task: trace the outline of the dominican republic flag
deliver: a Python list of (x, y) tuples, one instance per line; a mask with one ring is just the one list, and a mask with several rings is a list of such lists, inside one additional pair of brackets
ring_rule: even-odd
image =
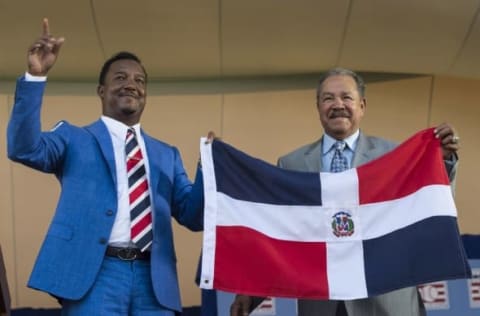
[(434, 137), (433, 128), (418, 133), (387, 154), (365, 165), (339, 173), (313, 173), (284, 170), (247, 155), (220, 141), (205, 145), (205, 138), (200, 141), (205, 197), (205, 219), (202, 266), (200, 286), (206, 289), (214, 289), (256, 296), (286, 297), (316, 299), (358, 299), (381, 294), (397, 289), (440, 280), (471, 277), (471, 272), (458, 230), (456, 209), (441, 153), (439, 140)]

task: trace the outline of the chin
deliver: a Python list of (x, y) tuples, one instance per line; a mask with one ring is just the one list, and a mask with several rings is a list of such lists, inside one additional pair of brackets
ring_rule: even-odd
[(138, 112), (140, 109), (141, 108), (140, 105), (136, 104), (125, 104), (121, 106), (121, 109), (124, 114), (132, 114)]
[(336, 127), (338, 128), (330, 128), (327, 132), (330, 136), (334, 136), (342, 138), (347, 137), (350, 131), (350, 129), (346, 128), (340, 128)]
[(348, 123), (350, 122), (341, 121), (343, 122), (336, 122), (336, 124), (330, 124), (330, 129), (332, 132), (339, 133), (344, 133), (349, 132), (347, 131), (351, 129), (351, 124)]

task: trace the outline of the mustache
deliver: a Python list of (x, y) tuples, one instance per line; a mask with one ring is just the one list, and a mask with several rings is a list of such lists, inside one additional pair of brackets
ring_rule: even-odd
[(329, 118), (337, 118), (339, 117), (350, 118), (351, 116), (349, 112), (344, 110), (334, 110), (330, 113)]

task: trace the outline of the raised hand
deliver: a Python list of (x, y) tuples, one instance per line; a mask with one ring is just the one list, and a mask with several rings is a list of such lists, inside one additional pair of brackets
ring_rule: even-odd
[(51, 67), (53, 66), (58, 56), (61, 47), (65, 39), (62, 37), (56, 38), (50, 35), (48, 19), (46, 17), (43, 21), (43, 31), (41, 37), (34, 42), (29, 48), (27, 57), (28, 61), (28, 71), (31, 75), (40, 76), (46, 76)]
[(460, 138), (456, 133), (454, 127), (447, 123), (442, 123), (436, 127), (434, 132), (436, 137), (440, 139), (443, 156), (444, 159), (450, 159), (452, 155), (456, 154), (456, 153), (460, 148), (460, 142), (459, 144)]

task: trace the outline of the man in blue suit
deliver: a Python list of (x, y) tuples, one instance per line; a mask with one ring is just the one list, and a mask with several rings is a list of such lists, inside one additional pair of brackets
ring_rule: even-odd
[[(102, 118), (87, 126), (78, 127), (63, 121), (47, 132), (41, 132), (40, 115), (47, 74), (55, 62), (64, 39), (50, 36), (47, 18), (43, 22), (43, 34), (28, 50), (28, 72), (18, 80), (14, 105), (7, 133), (9, 158), (40, 171), (55, 174), (61, 185), (61, 192), (55, 213), (33, 269), (28, 285), (57, 297), (62, 304), (62, 315), (143, 315), (173, 316), (180, 313), (181, 307), (171, 223), (172, 216), (181, 224), (197, 232), (203, 227), (203, 184), (200, 170), (193, 184), (189, 181), (177, 149), (146, 134), (140, 127), (140, 118), (146, 103), (147, 74), (139, 59), (129, 52), (119, 53), (105, 62), (100, 74), (97, 92), (102, 104)], [(141, 236), (150, 236), (144, 246), (138, 247), (131, 231), (132, 185), (132, 171), (125, 164), (132, 159), (125, 147), (126, 136), (133, 135), (138, 153), (135, 158), (143, 175), (142, 203), (150, 219), (143, 229), (149, 231)]]

